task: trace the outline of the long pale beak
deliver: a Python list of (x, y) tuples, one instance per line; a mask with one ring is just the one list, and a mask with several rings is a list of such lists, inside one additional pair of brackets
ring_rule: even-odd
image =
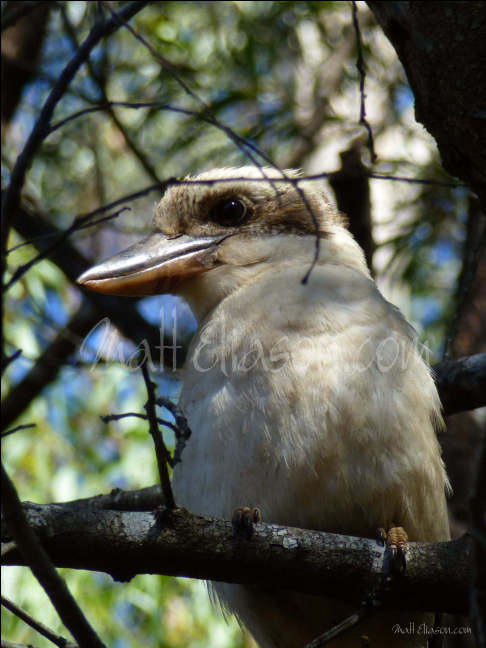
[(176, 285), (185, 280), (209, 270), (213, 266), (212, 256), (216, 246), (227, 236), (201, 237), (195, 238), (185, 235), (169, 238), (160, 233), (154, 233), (146, 239), (132, 246), (104, 262), (88, 270), (79, 277), (77, 282), (88, 289), (98, 292), (116, 295), (131, 296), (142, 296), (172, 292)]

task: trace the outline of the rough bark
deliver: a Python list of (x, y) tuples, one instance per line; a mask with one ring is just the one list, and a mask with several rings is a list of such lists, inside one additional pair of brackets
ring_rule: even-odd
[(397, 52), (415, 96), (415, 112), (417, 121), (421, 122), (436, 140), (444, 166), (451, 174), (464, 180), (479, 196), (484, 214), (486, 212), (486, 4), (482, 2), (412, 2), (398, 1), (378, 2), (366, 2)]
[[(2, 130), (9, 123), (18, 104), (24, 87), (36, 71), (39, 56), (43, 43), (46, 31), (46, 27), (52, 2), (37, 2), (11, 1), (6, 3), (5, 14), (9, 14), (12, 18), (12, 23), (5, 30), (2, 36), (1, 75), (2, 80), (1, 109)], [(2, 23), (4, 18), (2, 7)]]
[[(116, 580), (125, 581), (140, 573), (163, 574), (288, 589), (314, 594), (327, 594), (359, 605), (363, 599), (376, 590), (384, 577), (390, 573), (390, 555), (378, 541), (328, 533), (263, 524), (256, 524), (251, 539), (240, 539), (234, 535), (231, 522), (194, 516), (183, 509), (136, 512), (104, 510), (86, 501), (44, 505), (28, 503), (22, 505), (29, 522), (40, 538), (45, 549), (56, 566), (102, 571), (111, 574)], [(471, 539), (466, 537), (446, 543), (410, 543), (405, 573), (394, 581), (384, 600), (385, 606), (411, 609), (462, 612), (467, 610), (467, 592), (473, 577), (471, 566)], [(19, 553), (13, 548), (2, 557), (2, 564), (25, 564)], [(8, 540), (8, 523), (2, 527), (2, 540)]]

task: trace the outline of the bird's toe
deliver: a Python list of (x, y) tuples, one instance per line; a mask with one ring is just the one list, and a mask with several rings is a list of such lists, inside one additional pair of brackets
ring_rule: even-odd
[(233, 510), (232, 523), (234, 535), (241, 538), (249, 540), (253, 534), (254, 528), (254, 524), (261, 522), (261, 512), (259, 508), (239, 507)]
[(404, 572), (406, 565), (406, 555), (408, 548), (408, 535), (404, 528), (400, 526), (395, 526), (392, 522), (392, 526), (387, 531), (383, 528), (379, 528), (379, 536), (383, 543), (385, 544), (391, 555), (393, 560), (393, 569), (400, 572)]

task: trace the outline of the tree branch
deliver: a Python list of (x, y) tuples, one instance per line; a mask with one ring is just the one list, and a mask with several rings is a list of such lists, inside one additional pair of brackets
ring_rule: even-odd
[[(58, 566), (107, 572), (116, 580), (127, 581), (138, 573), (162, 574), (295, 590), (300, 592), (330, 596), (359, 604), (376, 585), (387, 570), (388, 553), (377, 541), (321, 532), (258, 523), (250, 541), (235, 538), (230, 521), (204, 518), (181, 509), (138, 512), (104, 510), (84, 502), (42, 505), (24, 502), (23, 510), (53, 562)], [(471, 556), (471, 538), (465, 536), (458, 540), (441, 543), (410, 543), (407, 555), (407, 570), (390, 591), (384, 603), (386, 607), (431, 610), (431, 600), (435, 610), (464, 613), (468, 607), (468, 592), (472, 579)], [(2, 557), (2, 564), (25, 564), (21, 556), (15, 548)], [(2, 541), (10, 539), (8, 529), (2, 525)]]
[(7, 609), (32, 628), (60, 648), (79, 648), (78, 644), (76, 644), (68, 640), (64, 637), (56, 633), (24, 610), (16, 605), (15, 603), (2, 595), (1, 600), (1, 605)]
[(18, 549), (14, 550), (22, 556), (22, 564), (28, 565), (48, 596), (66, 627), (72, 634), (81, 646), (89, 646), (93, 648), (104, 648), (104, 645), (86, 619), (67, 587), (63, 579), (59, 576), (38, 537), (35, 530), (27, 519), (25, 508), (21, 505), (17, 493), (2, 464), (1, 469), (2, 504), (12, 537)]
[(39, 147), (49, 132), (50, 123), (55, 109), (78, 70), (101, 40), (111, 34), (147, 5), (148, 0), (140, 0), (127, 4), (111, 17), (94, 25), (88, 36), (62, 71), (56, 84), (52, 89), (41, 110), (38, 118), (21, 153), (17, 159), (11, 175), (9, 184), (2, 199), (2, 257), (5, 256), (7, 238), (11, 219), (20, 202), (20, 194), (26, 174)]
[(477, 408), (486, 406), (486, 353), (483, 353), (452, 360), (447, 360), (437, 364), (433, 368), (436, 383), (444, 410), (444, 415), (448, 415)]
[[(49, 260), (58, 266), (68, 279), (74, 283), (83, 272), (93, 265), (93, 261), (89, 259), (67, 240), (63, 240), (62, 245), (52, 247), (52, 241), (60, 238), (63, 233), (49, 221), (40, 211), (32, 209), (27, 205), (23, 205), (16, 210), (13, 222), (13, 226), (22, 237), (33, 244), (39, 253), (43, 253), (47, 247), (51, 248), (48, 256)], [(113, 323), (128, 338), (138, 345), (141, 340), (146, 340), (151, 349), (156, 349), (162, 342), (164, 346), (163, 360), (168, 372), (173, 369), (173, 357), (172, 353), (173, 341), (168, 337), (161, 342), (160, 337), (160, 332), (155, 326), (149, 325), (139, 313), (136, 308), (137, 299), (123, 298), (112, 298), (108, 296), (101, 296), (91, 292), (83, 291), (85, 298), (96, 308), (99, 318), (108, 316)], [(185, 355), (182, 349), (178, 349), (176, 366), (181, 367)], [(157, 188), (153, 185), (149, 190)]]
[(2, 403), (2, 429), (7, 429), (39, 394), (43, 389), (55, 379), (59, 371), (71, 354), (75, 352), (84, 336), (99, 322), (99, 312), (94, 309), (90, 303), (86, 300), (72, 317), (66, 326), (61, 329), (53, 341), (38, 358), (34, 366), (20, 382), (16, 384)]
[(146, 360), (141, 364), (141, 369), (147, 392), (147, 401), (144, 407), (146, 412), (149, 425), (149, 431), (153, 439), (161, 487), (166, 505), (171, 510), (175, 508), (175, 502), (167, 465), (171, 460), (170, 454), (165, 445), (162, 434), (159, 428), (158, 420), (156, 412), (156, 385), (151, 381)]
[(342, 212), (347, 216), (349, 224), (349, 230), (363, 249), (369, 269), (373, 272), (372, 258), (376, 247), (373, 237), (373, 231), (371, 219), (370, 184), (367, 175), (368, 170), (361, 160), (361, 144), (353, 143), (348, 149), (340, 153), (341, 163), (341, 168), (330, 175), (329, 182), (335, 194), (338, 208)]
[(452, 175), (462, 178), (479, 196), (484, 214), (486, 212), (486, 126), (485, 122), (486, 86), (485, 66), (480, 62), (486, 60), (486, 25), (483, 2), (463, 2), (456, 6), (446, 2), (435, 3), (390, 1), (386, 2), (368, 1), (368, 5), (396, 51), (405, 71), (415, 98), (415, 112), (417, 121), (421, 122), (436, 140), (444, 166)]

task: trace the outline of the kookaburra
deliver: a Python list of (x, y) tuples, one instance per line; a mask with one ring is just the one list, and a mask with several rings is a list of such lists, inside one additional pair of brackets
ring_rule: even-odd
[[(379, 527), (404, 526), (411, 541), (438, 541), (450, 538), (445, 495), (448, 483), (434, 429), (441, 421), (439, 398), (431, 374), (416, 345), (414, 331), (395, 306), (386, 301), (371, 278), (362, 251), (345, 226), (342, 216), (329, 203), (318, 182), (301, 180), (296, 172), (247, 167), (216, 169), (169, 188), (155, 210), (151, 237), (86, 272), (78, 281), (88, 289), (120, 295), (178, 294), (187, 300), (199, 324), (185, 366), (180, 403), (193, 434), (173, 475), (176, 503), (202, 515), (229, 518), (237, 506), (259, 507), (265, 522), (376, 538)], [(294, 593), (217, 583), (213, 587), (225, 607), (234, 612), (263, 648), (298, 648), (351, 613), (348, 604)], [(410, 631), (413, 612), (385, 611), (338, 639), (332, 646), (360, 646), (360, 635), (368, 634), (372, 648), (427, 645), (416, 614), (415, 634)], [(319, 256), (309, 275), (318, 236)]]

